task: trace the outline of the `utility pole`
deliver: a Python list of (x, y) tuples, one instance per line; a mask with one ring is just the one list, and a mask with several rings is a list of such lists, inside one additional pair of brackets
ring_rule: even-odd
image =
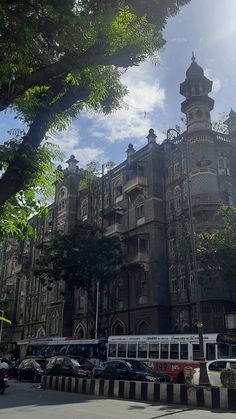
[[(186, 135), (183, 140), (185, 145), (186, 164), (187, 174), (187, 184), (189, 215), (190, 234), (191, 248), (193, 268), (196, 299), (197, 325), (198, 334), (199, 342), (199, 349), (200, 357), (199, 361), (200, 365), (200, 370), (199, 385), (209, 385), (209, 378), (207, 373), (206, 360), (204, 354), (204, 346), (203, 327), (201, 305), (200, 301), (201, 299), (200, 288), (199, 283), (197, 262), (196, 251), (196, 246), (195, 239), (193, 218), (192, 201), (192, 191), (190, 175), (190, 168), (189, 164), (190, 156), (187, 138)], [(175, 129), (167, 129), (167, 140), (170, 139), (169, 135), (172, 130), (179, 136), (179, 132)]]

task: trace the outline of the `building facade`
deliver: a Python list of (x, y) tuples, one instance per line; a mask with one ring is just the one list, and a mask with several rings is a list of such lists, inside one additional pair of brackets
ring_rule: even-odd
[[(183, 238), (188, 235), (189, 223), (188, 181), (190, 178), (194, 227), (196, 231), (208, 230), (218, 226), (217, 210), (220, 203), (236, 207), (236, 113), (231, 111), (225, 123), (229, 129), (227, 135), (214, 131), (211, 124), (211, 112), (215, 102), (207, 95), (211, 92), (212, 82), (205, 77), (203, 70), (196, 62), (193, 55), (191, 64), (186, 73), (186, 78), (179, 88), (184, 98), (181, 109), (186, 116), (186, 131), (181, 134), (168, 130), (167, 137), (162, 144), (157, 143), (154, 131), (150, 129), (145, 146), (136, 152), (132, 144), (128, 144), (127, 157), (120, 165), (111, 168), (91, 187), (82, 187), (82, 172), (74, 155), (67, 161), (68, 167), (63, 171), (64, 177), (55, 187), (55, 200), (49, 207), (48, 218), (40, 219), (36, 216), (31, 220), (37, 231), (36, 239), (27, 239), (19, 245), (13, 241), (6, 242), (1, 250), (0, 290), (1, 306), (13, 321), (13, 327), (3, 329), (3, 341), (14, 343), (33, 337), (71, 335), (79, 337), (94, 337), (95, 320), (89, 313), (89, 297), (81, 290), (74, 294), (74, 315), (68, 319), (68, 303), (65, 299), (65, 286), (62, 282), (50, 283), (45, 287), (33, 274), (34, 262), (50, 243), (56, 231), (66, 233), (72, 230), (78, 219), (95, 223), (104, 228), (104, 234), (108, 236), (116, 235), (120, 237), (125, 257), (126, 269), (115, 290), (115, 305), (109, 306), (108, 296), (100, 295), (100, 322), (105, 311), (110, 310), (107, 334), (132, 334), (194, 332), (196, 320), (196, 289), (190, 251), (184, 251)], [(236, 298), (219, 275), (210, 286), (204, 280), (204, 274), (199, 270), (201, 281), (201, 305), (205, 332), (224, 332), (224, 314), (236, 309)]]

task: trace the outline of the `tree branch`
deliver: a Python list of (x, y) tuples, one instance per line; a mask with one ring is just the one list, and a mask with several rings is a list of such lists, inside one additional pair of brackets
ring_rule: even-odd
[(9, 88), (9, 84), (3, 84), (0, 90), (0, 111), (4, 110), (13, 103), (15, 99), (23, 94), (30, 88), (41, 85), (48, 85), (59, 77), (65, 76), (74, 69), (81, 70), (87, 67), (100, 65), (105, 66), (127, 67), (135, 65), (135, 59), (137, 52), (131, 46), (121, 49), (117, 54), (110, 55), (102, 50), (101, 45), (95, 45), (82, 54), (74, 55), (66, 55), (59, 60), (59, 61), (48, 66), (37, 70), (30, 74), (21, 77), (11, 82), (11, 88)]

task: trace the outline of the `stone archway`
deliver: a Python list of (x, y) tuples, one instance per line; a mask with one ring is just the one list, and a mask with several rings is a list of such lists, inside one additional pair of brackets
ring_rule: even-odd
[(122, 323), (119, 319), (117, 320), (113, 323), (111, 331), (112, 331), (112, 335), (124, 335), (125, 333), (125, 326), (123, 322)]
[(83, 326), (84, 325), (78, 324), (76, 327), (74, 334), (75, 336), (76, 337), (80, 339), (84, 339), (85, 337), (85, 330)]

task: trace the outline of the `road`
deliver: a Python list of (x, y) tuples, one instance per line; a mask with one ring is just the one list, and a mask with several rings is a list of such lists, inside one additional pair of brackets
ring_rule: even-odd
[(11, 382), (11, 387), (7, 389), (5, 394), (0, 396), (0, 419), (85, 419), (156, 419), (160, 418), (187, 419), (235, 419), (235, 413), (212, 412), (204, 410), (190, 409), (186, 407), (168, 406), (146, 403), (142, 403), (134, 401), (114, 400), (77, 394), (60, 392), (40, 389), (38, 384)]

